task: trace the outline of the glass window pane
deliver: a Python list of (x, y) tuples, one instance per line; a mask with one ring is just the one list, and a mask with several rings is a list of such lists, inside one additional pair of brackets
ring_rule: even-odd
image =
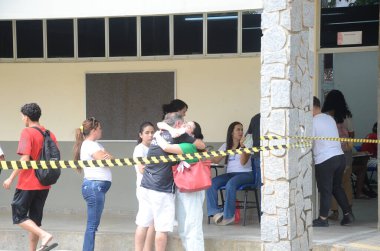
[(43, 27), (42, 20), (17, 20), (16, 23), (17, 48), (17, 58), (43, 58)]
[(105, 35), (104, 18), (94, 18), (92, 19), (78, 19), (78, 57), (105, 57)]
[(242, 52), (260, 52), (261, 48), (261, 38), (262, 34), (261, 27), (261, 14), (256, 13), (252, 12), (247, 12), (242, 14)]
[(13, 42), (12, 21), (0, 21), (0, 58), (13, 58)]
[(126, 17), (124, 18), (109, 18), (109, 52), (111, 57), (128, 56), (137, 56), (137, 44), (136, 21), (136, 17)]
[(209, 14), (207, 18), (207, 54), (233, 53), (237, 53), (237, 34), (238, 20), (238, 16), (236, 12), (231, 13)]
[(73, 19), (63, 19), (61, 20), (47, 20), (47, 58), (67, 58), (74, 57), (74, 36)]
[[(355, 6), (348, 7), (326, 8), (321, 9), (320, 41), (320, 47), (323, 48), (351, 47), (370, 46), (377, 46), (379, 38), (379, 4), (374, 5)], [(343, 39), (346, 35), (350, 36), (353, 35), (358, 39)], [(348, 32), (359, 32), (362, 34), (354, 33), (345, 33)], [(363, 1), (356, 1), (359, 3), (363, 3)]]
[(202, 14), (197, 14), (195, 15), (178, 15), (174, 16), (174, 54), (178, 55), (203, 54), (203, 18)]
[(169, 16), (145, 16), (141, 18), (141, 44), (142, 56), (168, 55), (169, 55)]

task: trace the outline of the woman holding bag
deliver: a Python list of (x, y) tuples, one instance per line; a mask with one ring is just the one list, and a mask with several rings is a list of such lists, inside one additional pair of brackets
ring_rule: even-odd
[[(204, 250), (204, 241), (202, 224), (203, 218), (203, 204), (205, 196), (205, 191), (203, 190), (195, 192), (180, 192), (177, 188), (176, 193), (176, 208), (178, 223), (178, 230), (184, 249), (187, 251), (197, 250), (202, 251)], [(164, 151), (176, 154), (184, 154), (197, 152), (197, 149), (194, 144), (187, 143), (175, 144), (171, 145), (156, 132), (155, 136), (157, 143)], [(186, 133), (187, 133), (197, 139), (203, 140), (203, 136), (200, 125), (196, 122), (189, 121), (186, 125)], [(199, 161), (196, 159), (192, 160), (186, 160), (187, 163), (193, 163)], [(166, 128), (161, 122), (157, 126), (162, 129)], [(179, 132), (170, 132), (178, 136)]]

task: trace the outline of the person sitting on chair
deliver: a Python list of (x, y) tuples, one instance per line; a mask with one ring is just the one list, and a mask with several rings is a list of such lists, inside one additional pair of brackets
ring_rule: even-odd
[[(212, 186), (206, 191), (207, 199), (207, 208), (209, 217), (213, 216), (214, 222), (218, 225), (226, 225), (231, 224), (235, 221), (236, 197), (236, 191), (241, 185), (245, 184), (252, 183), (254, 179), (250, 160), (250, 155), (244, 152), (240, 155), (228, 155), (225, 160), (225, 164), (227, 165), (226, 173), (213, 178), (212, 181)], [(241, 148), (244, 148), (243, 125), (239, 122), (234, 122), (229, 125), (227, 133), (227, 141), (220, 147), (219, 151), (233, 150)], [(224, 208), (219, 208), (218, 203), (218, 191), (221, 186), (225, 186), (226, 194), (226, 199), (224, 204)], [(218, 163), (225, 157), (215, 157), (212, 162)]]

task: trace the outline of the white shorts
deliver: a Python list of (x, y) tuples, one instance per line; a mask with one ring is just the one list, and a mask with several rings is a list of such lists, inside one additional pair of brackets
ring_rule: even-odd
[(140, 187), (139, 196), (139, 209), (138, 213), (136, 217), (136, 225), (143, 227), (148, 227), (154, 224), (155, 231), (160, 232), (173, 232), (173, 227), (175, 215), (175, 195), (171, 193), (166, 193), (148, 189)]

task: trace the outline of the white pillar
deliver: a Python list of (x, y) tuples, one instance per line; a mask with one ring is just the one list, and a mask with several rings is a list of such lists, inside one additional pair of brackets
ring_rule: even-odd
[[(264, 7), (261, 24), (263, 32), (261, 54), (262, 67), (261, 72), (261, 135), (304, 136), (311, 136), (312, 126), (312, 82), (314, 66), (313, 49), (311, 45), (314, 41), (313, 36), (314, 14), (314, 0), (264, 0)], [(262, 188), (262, 204), (261, 237), (263, 244), (263, 250), (308, 250), (312, 248), (312, 165), (311, 148), (303, 149), (278, 150), (262, 153), (262, 176), (264, 184)], [(261, 143), (274, 145), (286, 142), (294, 143), (294, 139)]]

